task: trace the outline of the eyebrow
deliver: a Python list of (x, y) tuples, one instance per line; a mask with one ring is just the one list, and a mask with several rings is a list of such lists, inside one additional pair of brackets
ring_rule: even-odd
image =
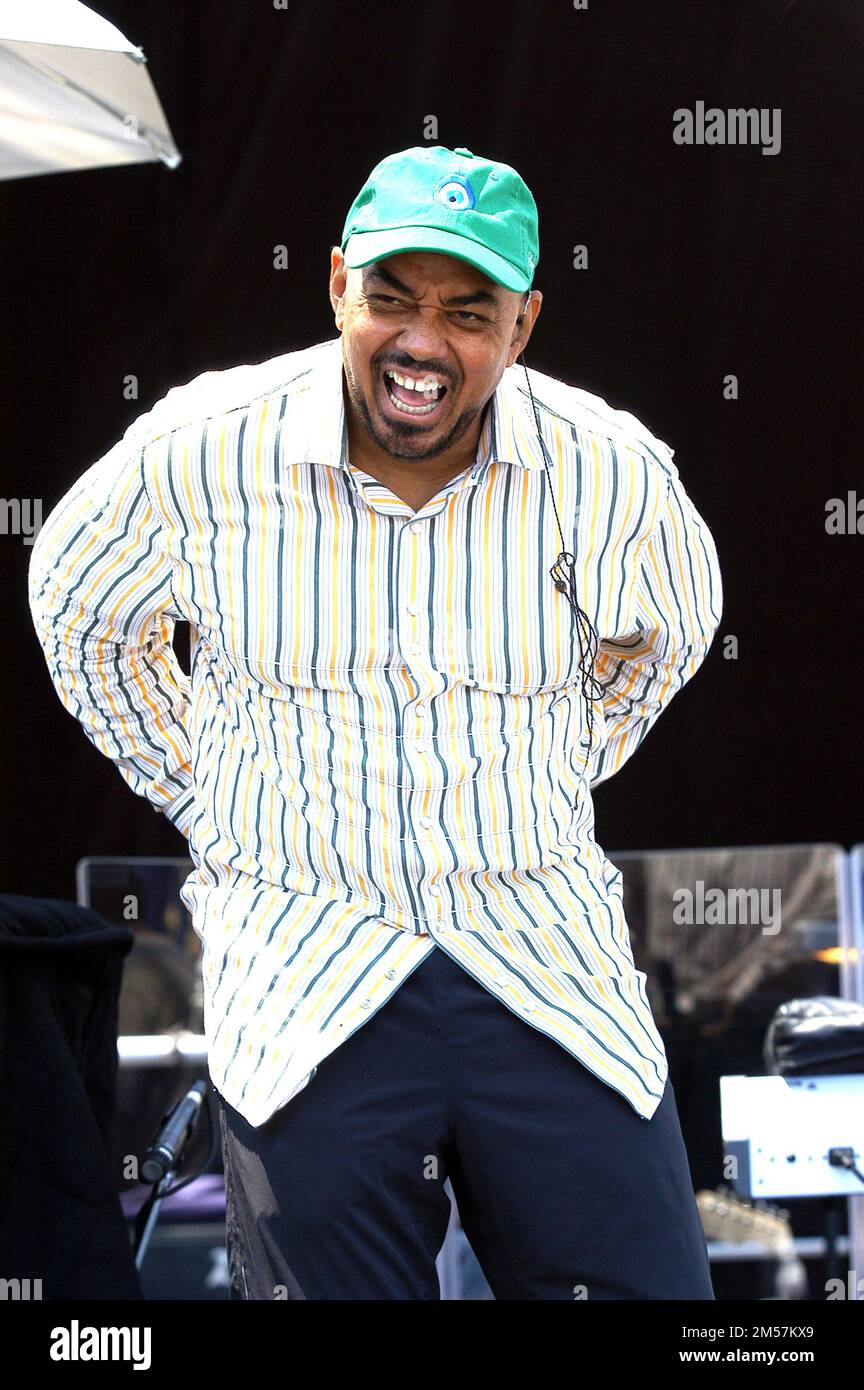
[[(377, 262), (364, 269), (364, 285), (368, 280), (385, 284), (410, 297), (414, 297), (415, 292)], [(457, 306), (478, 303), (497, 307), (501, 304), (498, 295), (490, 290), (479, 288), (468, 293), (453, 296), (443, 301), (443, 304)]]

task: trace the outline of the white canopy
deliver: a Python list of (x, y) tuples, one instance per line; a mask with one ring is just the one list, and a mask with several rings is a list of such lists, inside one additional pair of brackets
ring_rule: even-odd
[(181, 159), (147, 69), (143, 52), (128, 41), (116, 27), (77, 0), (0, 0), (0, 178), (11, 179), (39, 174), (160, 160), (173, 169)]

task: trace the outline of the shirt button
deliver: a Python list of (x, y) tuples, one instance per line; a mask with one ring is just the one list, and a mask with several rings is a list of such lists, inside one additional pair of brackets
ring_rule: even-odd
[(420, 817), (420, 824), (425, 828), (433, 828), (434, 824), (432, 817), (425, 815)]
[(427, 749), (427, 744), (421, 740), (417, 740), (414, 745), (416, 752), (424, 753)]
[(389, 969), (386, 973), (386, 977), (388, 980), (392, 980), (396, 978), (396, 973), (394, 969)]
[(415, 615), (419, 614), (419, 605), (415, 603), (407, 603), (407, 610), (410, 614)]
[(440, 886), (436, 883), (431, 883), (429, 886), (429, 891), (431, 895), (437, 896), (440, 892)]
[(361, 1008), (367, 1009), (371, 1007), (371, 999), (367, 999), (362, 1002)]
[(418, 703), (415, 708), (416, 713), (418, 717), (423, 717), (426, 711), (426, 707), (422, 703)]
[(409, 527), (410, 531), (414, 534), (418, 534), (421, 529), (421, 523), (417, 522), (412, 522)]
[(413, 655), (421, 656), (423, 650), (421, 644), (415, 643), (411, 645), (410, 649)]

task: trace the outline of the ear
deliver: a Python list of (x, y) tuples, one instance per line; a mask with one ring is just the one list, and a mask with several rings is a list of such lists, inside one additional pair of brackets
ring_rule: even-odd
[(514, 363), (529, 341), (531, 334), (542, 304), (542, 292), (532, 289), (527, 292), (528, 297), (524, 309), (520, 307), (515, 323), (507, 360), (508, 367)]
[(333, 309), (337, 329), (341, 332), (343, 324), (344, 314), (343, 304), (347, 286), (347, 270), (342, 252), (338, 245), (331, 248), (329, 293), (331, 305)]

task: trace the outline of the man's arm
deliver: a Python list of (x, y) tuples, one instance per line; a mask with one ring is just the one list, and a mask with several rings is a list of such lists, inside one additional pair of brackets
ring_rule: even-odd
[(686, 494), (670, 456), (666, 498), (657, 521), (641, 551), (635, 598), (636, 621), (631, 630), (599, 643), (594, 675), (606, 690), (602, 701), (608, 736), (593, 765), (591, 781), (592, 788), (615, 773), (634, 752), (675, 693), (694, 675), (709, 648), (722, 614), (722, 583), (715, 545), (708, 528)]
[(186, 834), (192, 818), (190, 743), (185, 722), (190, 698), (190, 680), (181, 670), (171, 643), (176, 618), (182, 617), (172, 593), (172, 572), (146, 486), (143, 451), (126, 437), (80, 477), (49, 515), (34, 544), (28, 571), (31, 613), (53, 683), (65, 708), (79, 721), (91, 742), (117, 765), (126, 782)]

